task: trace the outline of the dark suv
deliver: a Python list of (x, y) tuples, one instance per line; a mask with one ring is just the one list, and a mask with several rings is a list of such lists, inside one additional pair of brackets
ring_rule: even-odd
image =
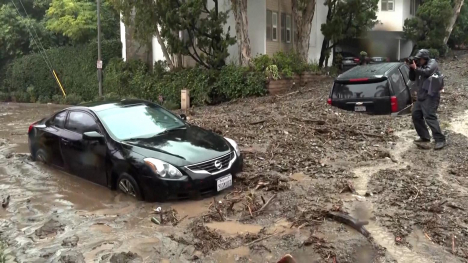
[(330, 93), (328, 104), (345, 110), (378, 114), (388, 114), (400, 112), (412, 103), (410, 87), (409, 72), (408, 66), (403, 63), (383, 63), (381, 64), (372, 64), (355, 67), (337, 77)]

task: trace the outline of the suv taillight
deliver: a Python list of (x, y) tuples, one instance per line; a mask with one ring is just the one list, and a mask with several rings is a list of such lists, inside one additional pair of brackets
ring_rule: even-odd
[(332, 99), (330, 98), (327, 99), (327, 104), (330, 105), (332, 105)]
[(391, 99), (391, 111), (393, 112), (397, 112), (398, 110), (398, 103), (397, 98), (396, 96), (392, 96)]

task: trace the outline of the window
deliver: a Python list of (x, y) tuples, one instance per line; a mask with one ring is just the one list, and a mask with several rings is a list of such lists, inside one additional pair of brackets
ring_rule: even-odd
[(82, 134), (83, 133), (93, 131), (98, 131), (98, 127), (96, 122), (95, 119), (88, 114), (83, 112), (76, 111), (74, 112), (70, 112), (68, 120), (66, 124), (66, 129)]
[(64, 126), (66, 119), (67, 113), (66, 111), (58, 113), (56, 116), (55, 116), (53, 121), (53, 125), (59, 128), (64, 128)]
[(410, 15), (416, 15), (417, 10), (420, 3), (419, 4), (419, 0), (410, 0)]
[(184, 128), (185, 124), (173, 114), (158, 106), (146, 105), (137, 105), (132, 107), (118, 108), (114, 108), (101, 111), (97, 113), (102, 123), (110, 134), (118, 140), (138, 139), (149, 138), (169, 130)]
[(407, 82), (408, 84), (409, 78), (409, 67), (406, 65), (402, 65), (404, 66), (400, 67), (400, 70), (402, 74), (406, 84)]
[(394, 11), (394, 0), (381, 0), (381, 11)]
[(269, 10), (267, 10), (267, 14), (266, 29), (266, 36), (267, 40), (272, 40), (272, 12)]
[(286, 18), (286, 41), (287, 43), (291, 43), (292, 35), (292, 25), (291, 27), (292, 22), (291, 15), (287, 15)]
[(406, 89), (404, 88), (406, 87), (401, 74), (399, 71), (395, 71), (391, 76), (390, 79), (394, 94), (393, 95), (397, 96)]
[(277, 36), (278, 30), (277, 32), (278, 20), (278, 13), (276, 12), (272, 12), (272, 39), (273, 41), (277, 41), (278, 40)]
[(332, 98), (337, 99), (365, 98), (371, 98), (388, 97), (390, 93), (389, 94), (388, 80), (376, 83), (347, 84), (335, 83), (332, 94)]

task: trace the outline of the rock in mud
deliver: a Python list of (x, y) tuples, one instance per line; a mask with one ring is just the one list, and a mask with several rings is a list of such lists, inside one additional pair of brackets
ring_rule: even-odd
[(56, 235), (58, 233), (56, 232), (62, 231), (64, 230), (64, 226), (58, 221), (54, 219), (52, 219), (46, 223), (40, 228), (35, 231), (36, 236), (37, 236), (42, 239), (52, 235)]
[(65, 238), (62, 242), (62, 246), (67, 247), (76, 247), (79, 240), (78, 236), (73, 236)]
[(85, 263), (84, 255), (76, 251), (68, 251), (63, 253), (62, 254), (58, 262), (63, 263)]

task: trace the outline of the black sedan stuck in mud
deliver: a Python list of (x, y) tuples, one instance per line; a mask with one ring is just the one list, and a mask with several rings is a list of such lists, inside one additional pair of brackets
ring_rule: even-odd
[(99, 102), (68, 108), (54, 114), (31, 125), (28, 132), (29, 146), (32, 158), (109, 188), (119, 190), (140, 200), (153, 201), (188, 198), (221, 191), (231, 186), (233, 177), (242, 170), (243, 162), (241, 154), (235, 141), (193, 125), (188, 124), (184, 115), (179, 117), (158, 105), (147, 101), (137, 100), (124, 100), (117, 102)]

